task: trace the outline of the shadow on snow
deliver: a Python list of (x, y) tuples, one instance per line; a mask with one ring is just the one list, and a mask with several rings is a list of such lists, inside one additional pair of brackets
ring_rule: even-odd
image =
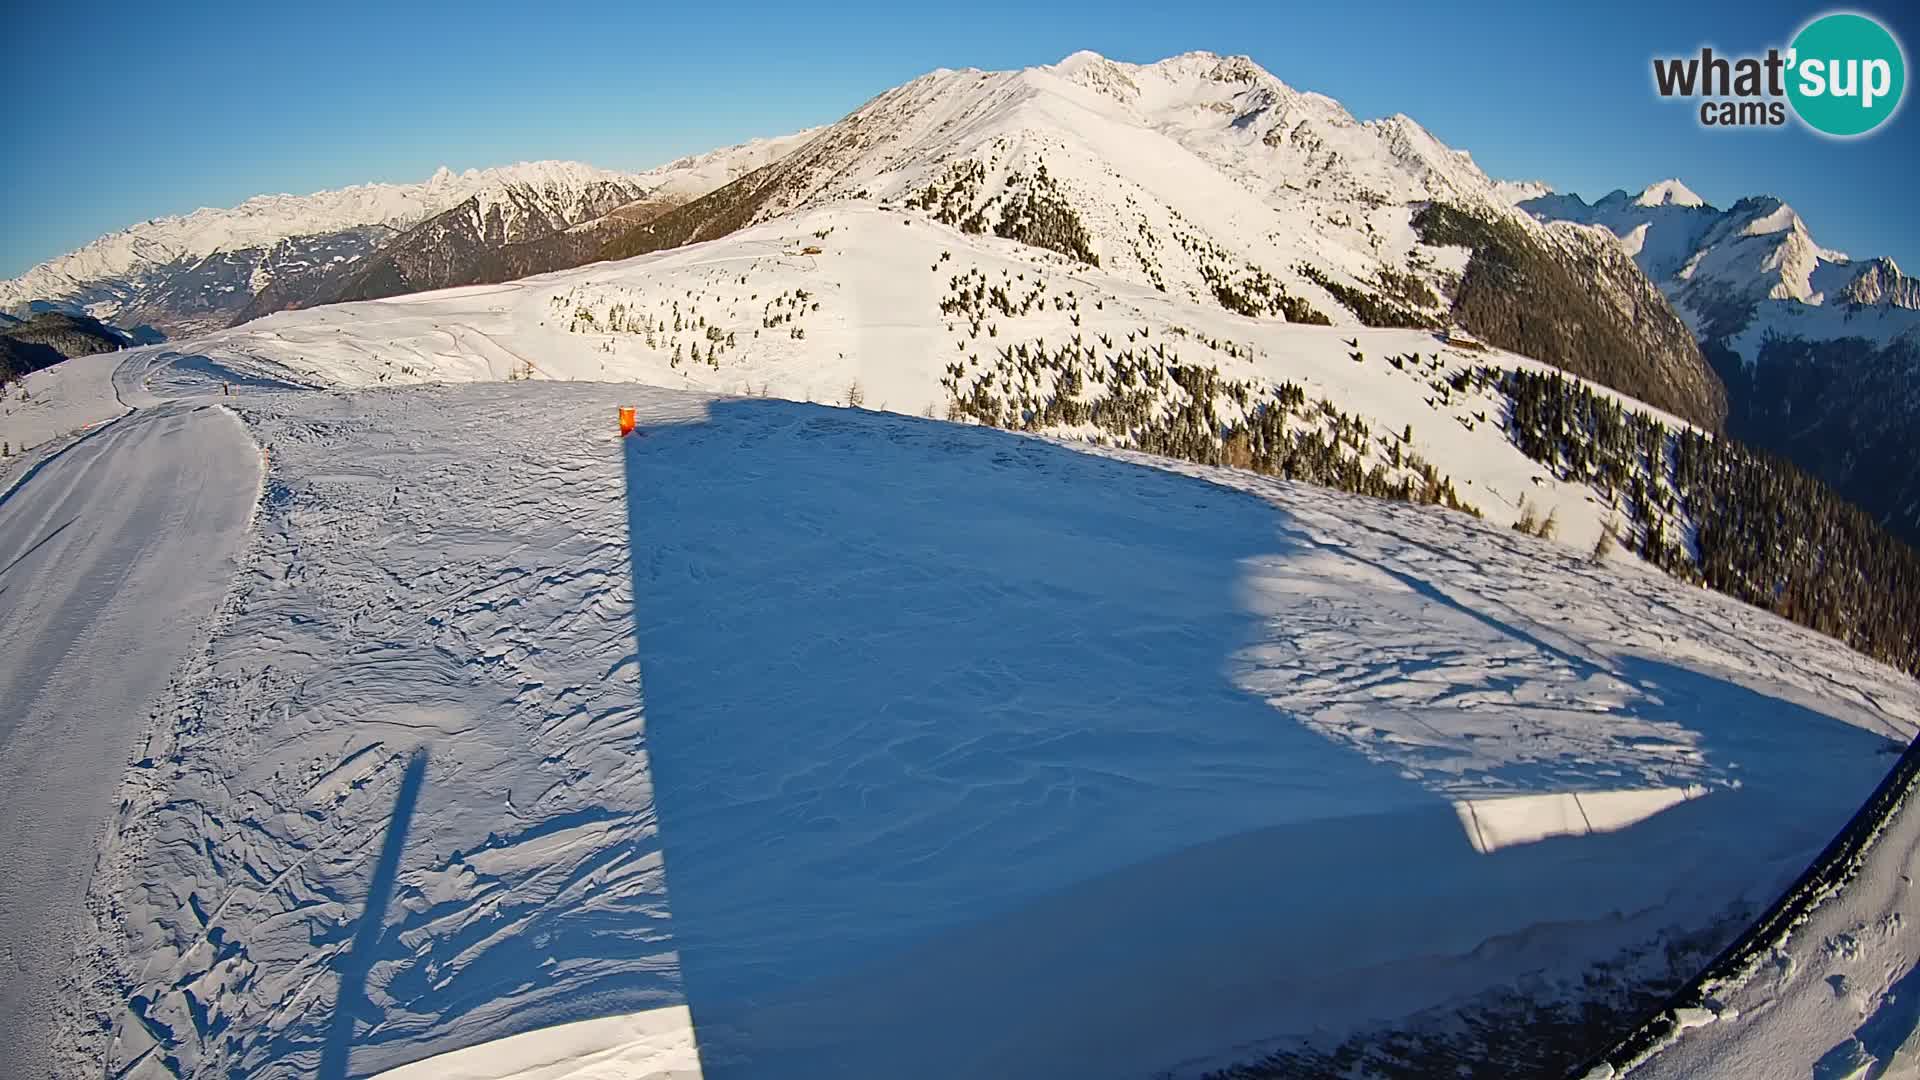
[(357, 1020), (377, 1022), (381, 1013), (365, 994), (368, 976), (381, 953), (382, 933), (412, 818), (424, 780), (429, 754), (425, 747), (415, 749), (408, 760), (357, 929), (340, 968), (339, 985), (318, 1070), (319, 1080), (346, 1080)]
[[(1475, 852), (1451, 803), (1233, 685), (1230, 659), (1264, 628), (1235, 601), (1243, 566), (1302, 543), (1286, 512), (1255, 498), (1151, 468), (987, 430), (787, 403), (717, 401), (705, 423), (650, 429), (624, 446), (635, 607), (650, 760), (681, 967), (708, 1080), (767, 1075), (1063, 1076), (1134, 1073), (1278, 1036), (1406, 1016), (1453, 990), (1476, 991), (1550, 966), (1600, 963), (1678, 920), (1690, 929), (1793, 876), (1872, 785), (1877, 737), (1821, 715), (1661, 661), (1624, 657), (1612, 669), (1668, 718), (1692, 728), (1708, 761), (1750, 763), (1735, 783), (1620, 831)], [(1388, 578), (1523, 642), (1544, 643), (1395, 570)], [(1798, 832), (1750, 828), (1755, 812), (1783, 799), (1802, 805)], [(1811, 725), (1830, 752), (1804, 755)]]

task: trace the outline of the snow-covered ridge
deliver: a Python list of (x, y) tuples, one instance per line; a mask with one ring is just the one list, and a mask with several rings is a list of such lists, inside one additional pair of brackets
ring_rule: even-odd
[[(0, 282), (0, 309), (38, 300), (73, 300), (104, 319), (139, 304), (144, 289), (165, 287), (166, 269), (220, 254), (269, 249), (286, 241), (373, 227), (397, 232), (472, 200), (477, 219), (514, 217), (529, 214), (564, 222), (576, 222), (613, 192), (630, 199), (664, 196), (685, 199), (705, 193), (777, 158), (812, 136), (810, 130), (690, 155), (641, 172), (616, 171), (571, 161), (542, 161), (454, 172), (444, 166), (419, 183), (372, 183), (303, 195), (271, 194), (252, 197), (231, 208), (203, 208), (187, 214), (152, 219), (99, 238), (76, 251), (39, 264), (17, 278)], [(271, 272), (257, 266), (247, 281), (255, 293), (273, 279)]]
[(270, 194), (252, 197), (229, 209), (203, 208), (188, 214), (155, 218), (102, 237), (69, 254), (41, 263), (17, 278), (0, 283), (0, 305), (53, 297), (98, 279), (131, 275), (145, 267), (227, 250), (267, 246), (289, 237), (327, 233), (364, 225), (404, 226), (449, 208), (470, 197), (522, 184), (544, 190), (577, 189), (596, 182), (639, 180), (640, 174), (617, 172), (575, 162), (545, 161), (455, 172), (443, 166), (425, 181), (414, 183), (371, 183), (304, 195)]

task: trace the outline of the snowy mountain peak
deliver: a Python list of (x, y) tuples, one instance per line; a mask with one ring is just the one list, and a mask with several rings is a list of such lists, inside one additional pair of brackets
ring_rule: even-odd
[(1886, 306), (1920, 310), (1920, 280), (1905, 276), (1892, 258), (1882, 257), (1867, 261), (1842, 290), (1839, 297), (1847, 303), (1864, 306)]
[[(1542, 181), (1528, 181), (1496, 180), (1493, 185), (1495, 191), (1503, 202), (1509, 205), (1515, 205), (1530, 200), (1554, 197), (1555, 193), (1552, 186)], [(1577, 195), (1567, 198), (1579, 199)]]
[(1643, 207), (1664, 206), (1703, 207), (1706, 201), (1677, 179), (1667, 179), (1649, 186), (1643, 190), (1635, 200), (1636, 204)]
[(1731, 216), (1742, 223), (1740, 231), (1743, 236), (1762, 236), (1777, 233), (1806, 233), (1805, 223), (1791, 207), (1774, 196), (1756, 196), (1741, 199), (1731, 211)]
[(1089, 50), (1075, 52), (1054, 65), (1037, 69), (1128, 104), (1140, 102), (1144, 94), (1156, 103), (1204, 94), (1203, 87), (1258, 88), (1290, 96), (1293, 91), (1247, 56), (1226, 56), (1206, 51), (1193, 51), (1143, 65), (1112, 60)]
[(1139, 87), (1128, 71), (1134, 65), (1123, 65), (1092, 51), (1082, 50), (1069, 55), (1049, 70), (1070, 82), (1092, 89), (1123, 102), (1131, 102), (1139, 96)]

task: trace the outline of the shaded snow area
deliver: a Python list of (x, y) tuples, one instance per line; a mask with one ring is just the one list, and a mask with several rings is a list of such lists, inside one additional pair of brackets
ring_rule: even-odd
[[(1264, 1059), (1271, 1076), (1544, 1075), (1588, 1055), (1700, 967), (1821, 850), (1920, 727), (1920, 692), (1910, 680), (1786, 622), (1622, 562), (1595, 567), (1569, 550), (1455, 513), (1363, 499), (1244, 474), (886, 413), (622, 385), (493, 383), (343, 393), (242, 386), (226, 402), (266, 456), (256, 519), (202, 646), (174, 633), (97, 655), (96, 667), (174, 670), (132, 725), (129, 770), (92, 879), (79, 963), (50, 1000), (58, 1064), (72, 1075), (469, 1077), (1186, 1076)], [(175, 398), (268, 366), (134, 355), (140, 387)], [(52, 471), (51, 465), (0, 508), (0, 533)], [(639, 407), (639, 433), (614, 437), (618, 404)], [(150, 404), (105, 429), (166, 418)]]

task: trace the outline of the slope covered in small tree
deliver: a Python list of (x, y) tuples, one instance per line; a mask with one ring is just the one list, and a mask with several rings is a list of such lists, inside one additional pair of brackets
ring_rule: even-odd
[(1726, 416), (1726, 393), (1686, 328), (1660, 293), (1610, 240), (1564, 225), (1544, 237), (1517, 223), (1435, 201), (1415, 215), (1413, 225), (1427, 244), (1470, 248), (1472, 257), (1453, 295), (1452, 313), (1460, 323), (1495, 346), (1545, 361), (1663, 409), (1710, 430), (1722, 430)]

